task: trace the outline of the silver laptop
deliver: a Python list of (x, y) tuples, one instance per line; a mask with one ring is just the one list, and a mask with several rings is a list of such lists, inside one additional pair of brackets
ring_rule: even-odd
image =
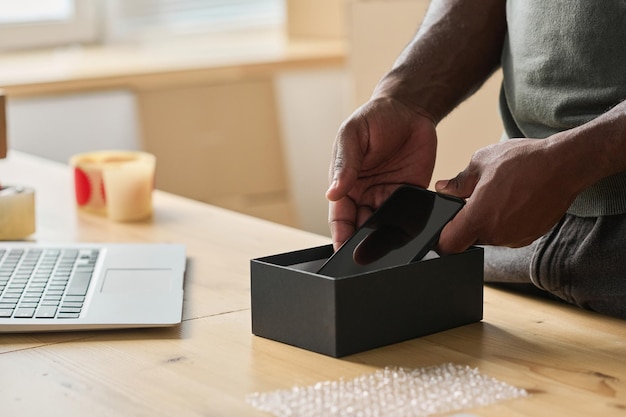
[(185, 247), (179, 244), (51, 244), (16, 242), (0, 242), (0, 332), (23, 332), (171, 326), (182, 322), (183, 285), (186, 262)]

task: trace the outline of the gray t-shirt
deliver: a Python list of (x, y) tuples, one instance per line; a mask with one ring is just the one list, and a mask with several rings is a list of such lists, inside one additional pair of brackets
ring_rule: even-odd
[[(500, 99), (500, 108), (506, 134), (510, 138), (520, 137), (541, 138), (581, 125), (597, 117), (626, 99), (626, 0), (507, 0), (507, 13), (508, 31), (502, 55), (502, 65), (504, 77)], [(594, 216), (626, 213), (626, 172), (603, 179), (580, 194), (568, 212), (580, 216)], [(563, 172), (564, 176), (577, 174)]]

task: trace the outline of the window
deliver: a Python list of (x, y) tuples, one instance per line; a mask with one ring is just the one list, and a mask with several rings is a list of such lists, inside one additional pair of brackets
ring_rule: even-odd
[(4, 50), (103, 41), (118, 41), (139, 39), (157, 34), (183, 34), (243, 29), (275, 27), (283, 24), (285, 17), (285, 0), (0, 0), (0, 49)]
[(0, 24), (19, 24), (48, 21), (63, 21), (73, 18), (75, 8), (72, 0), (49, 0), (45, 1), (39, 0), (22, 0), (19, 2), (12, 0), (0, 0)]
[(253, 29), (270, 27), (282, 24), (284, 20), (284, 0), (108, 0), (106, 4), (105, 32), (104, 36), (109, 40), (130, 39), (162, 33), (175, 34), (187, 34), (191, 33), (225, 31), (241, 29)]
[(37, 47), (95, 41), (97, 35), (96, 14), (95, 0), (0, 0), (0, 50)]

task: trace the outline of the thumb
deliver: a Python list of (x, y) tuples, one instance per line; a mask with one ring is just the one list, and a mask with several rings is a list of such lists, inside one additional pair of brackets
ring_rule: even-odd
[[(457, 253), (463, 251), (477, 242), (477, 237), (476, 232), (471, 228), (474, 224), (472, 219), (473, 203), (469, 201), (450, 222), (445, 226), (440, 235), (437, 247), (437, 251), (441, 254)], [(469, 167), (452, 179), (437, 181), (435, 188), (437, 192), (465, 199), (469, 198), (473, 193), (477, 185), (479, 178), (478, 174), (471, 174)]]
[(440, 180), (435, 183), (435, 188), (437, 192), (465, 199), (471, 196), (478, 182), (478, 176), (469, 174), (467, 169), (458, 174), (457, 176), (449, 180)]
[(462, 252), (477, 242), (477, 236), (470, 226), (473, 224), (470, 220), (471, 214), (471, 207), (466, 205), (443, 229), (440, 234), (436, 250), (439, 254), (443, 255)]
[(363, 162), (364, 154), (361, 148), (362, 137), (366, 135), (360, 131), (364, 130), (356, 122), (350, 121), (343, 125), (336, 138), (333, 150), (331, 166), (329, 171), (330, 183), (329, 187), (326, 192), (326, 198), (331, 201), (337, 201), (345, 197), (355, 184), (359, 176)]

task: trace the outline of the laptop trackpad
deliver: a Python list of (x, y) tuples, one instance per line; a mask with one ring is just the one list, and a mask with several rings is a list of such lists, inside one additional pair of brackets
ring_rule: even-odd
[(169, 293), (171, 290), (173, 275), (170, 269), (107, 269), (101, 289), (101, 293), (128, 294), (163, 293)]

